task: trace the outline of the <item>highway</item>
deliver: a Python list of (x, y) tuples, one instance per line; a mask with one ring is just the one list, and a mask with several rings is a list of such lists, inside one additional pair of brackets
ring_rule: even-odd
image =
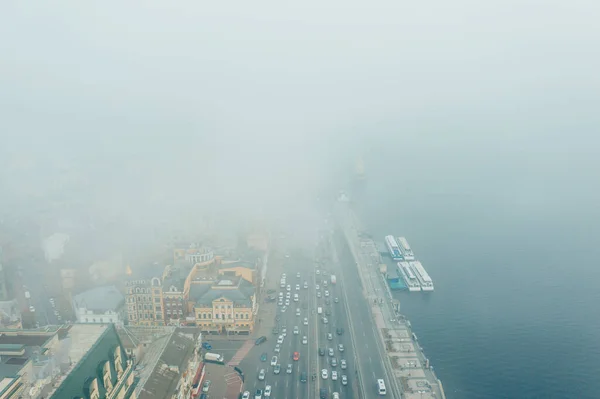
[(338, 259), (334, 261), (335, 269), (344, 285), (344, 301), (347, 308), (351, 310), (348, 321), (351, 326), (352, 333), (355, 344), (356, 358), (353, 363), (357, 365), (358, 376), (362, 394), (364, 398), (379, 398), (376, 383), (377, 379), (384, 379), (386, 386), (389, 385), (378, 343), (379, 337), (375, 327), (370, 309), (364, 294), (360, 277), (355, 262), (344, 238), (341, 234), (336, 234), (334, 238), (335, 253)]

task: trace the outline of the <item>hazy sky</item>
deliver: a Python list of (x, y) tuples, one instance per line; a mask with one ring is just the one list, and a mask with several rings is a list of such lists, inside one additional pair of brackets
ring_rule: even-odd
[[(563, 158), (565, 168), (579, 161), (590, 174), (595, 165), (586, 165), (597, 154), (600, 99), (600, 3), (593, 1), (515, 1), (422, 1), (238, 2), (155, 1), (137, 2), (4, 2), (0, 7), (0, 117), (4, 164), (19, 165), (21, 172), (2, 174), (7, 192), (16, 192), (7, 180), (47, 183), (62, 170), (72, 169), (97, 200), (100, 192), (121, 208), (155, 200), (147, 210), (216, 205), (226, 207), (285, 209), (290, 198), (309, 192), (328, 178), (332, 166), (354, 157), (360, 147), (371, 149), (384, 145), (449, 149), (478, 155), (472, 161), (489, 160), (508, 148), (535, 152), (539, 143), (557, 142), (551, 153)], [(577, 156), (565, 158), (562, 149)]]

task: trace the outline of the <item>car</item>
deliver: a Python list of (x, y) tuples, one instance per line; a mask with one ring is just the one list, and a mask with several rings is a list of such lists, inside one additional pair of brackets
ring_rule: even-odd
[(287, 333), (287, 331), (286, 327), (283, 327), (282, 330), (281, 334), (285, 337)]
[(328, 379), (328, 370), (326, 369), (322, 369), (321, 375), (323, 379)]
[(347, 364), (345, 359), (341, 359), (340, 362), (341, 369), (345, 370), (347, 368)]
[(331, 341), (333, 338), (332, 334), (331, 333), (327, 333), (327, 339)]
[(242, 399), (250, 399), (250, 392), (248, 391), (244, 391), (242, 395)]
[(300, 376), (300, 380), (302, 383), (306, 383), (307, 381), (307, 374), (304, 370), (303, 372), (301, 372)]
[(260, 337), (255, 341), (255, 345), (257, 345), (257, 346), (265, 342), (266, 340), (267, 342), (267, 338), (266, 336), (262, 336)]
[(286, 299), (291, 299), (291, 294), (292, 293), (288, 292), (286, 294)]
[(285, 300), (285, 304), (286, 308), (288, 306), (290, 306), (290, 300), (288, 299)]
[(332, 399), (340, 399), (340, 396), (338, 392), (334, 392), (332, 395)]
[(324, 324), (328, 324), (328, 320), (327, 317), (323, 317), (322, 320)]
[(317, 289), (315, 290), (320, 290), (320, 285), (318, 284), (316, 284), (315, 288)]
[(334, 298), (334, 303), (339, 303), (339, 298), (337, 297)]
[(296, 311), (296, 316), (300, 316), (301, 315), (301, 311), (300, 308), (297, 308)]
[(329, 292), (327, 289), (324, 293), (325, 297), (329, 297)]
[(332, 357), (330, 363), (331, 366), (333, 367), (337, 367), (337, 359), (334, 357)]
[(316, 275), (320, 275), (320, 271), (318, 268), (316, 271)]
[(306, 327), (308, 324), (308, 319), (306, 316), (303, 320), (303, 323)]
[(325, 354), (325, 349), (321, 348), (319, 348), (319, 354), (320, 356), (324, 356)]
[(271, 366), (275, 366), (277, 364), (277, 360), (278, 360), (277, 356), (273, 356), (271, 360)]
[(308, 284), (305, 280), (304, 284), (303, 288), (304, 286), (304, 289), (308, 289)]
[(340, 352), (344, 352), (344, 345), (342, 344), (338, 344), (338, 349)]
[(284, 303), (283, 300), (279, 300), (277, 304), (277, 305), (281, 307), (281, 305), (282, 307)]
[(260, 369), (258, 376), (258, 379), (261, 380), (261, 381), (265, 379), (265, 369)]
[(291, 291), (291, 285), (287, 285), (286, 289), (288, 292)]
[(328, 298), (325, 299), (325, 304), (328, 305), (330, 305), (330, 299)]
[(328, 287), (328, 283), (327, 280), (323, 280), (323, 285), (324, 287)]
[(267, 356), (268, 356), (266, 352), (264, 352), (261, 356), (260, 358), (261, 362), (266, 362), (267, 360)]
[(203, 385), (202, 388), (202, 392), (208, 392), (210, 388), (211, 382), (210, 380), (206, 380)]
[(284, 313), (285, 313), (286, 309), (287, 311), (287, 306), (283, 306), (281, 309), (281, 312)]
[(328, 317), (329, 316), (331, 315), (331, 311), (328, 309), (326, 309), (325, 313)]
[(298, 284), (296, 284), (295, 288), (297, 289), (295, 290), (300, 290), (300, 285)]
[(286, 372), (287, 374), (291, 374), (293, 370), (293, 368), (292, 364), (288, 364), (287, 367)]
[(274, 347), (274, 351), (275, 353), (279, 353), (281, 348), (280, 345), (281, 344), (276, 344), (275, 349)]
[(296, 277), (298, 278), (302, 277), (301, 276), (300, 272), (297, 272)]
[(34, 311), (35, 313), (35, 307), (32, 305), (29, 306), (29, 311), (33, 313)]
[(299, 352), (295, 351), (293, 354), (293, 359), (294, 361), (298, 361), (300, 357), (300, 356)]
[(277, 327), (273, 327), (272, 332), (272, 334), (277, 335), (279, 334), (279, 329)]
[(297, 326), (295, 326), (293, 332), (294, 335), (298, 335), (299, 333), (299, 327)]
[(308, 344), (307, 336), (303, 336), (302, 340), (302, 344), (306, 345), (307, 344)]
[(203, 348), (207, 350), (211, 350), (212, 349), (212, 345), (211, 344), (207, 342), (203, 342), (202, 345)]
[(264, 396), (266, 397), (270, 397), (271, 395), (271, 387), (270, 385), (266, 385), (264, 392)]
[(299, 301), (299, 297), (298, 294), (295, 294), (294, 297), (294, 301), (297, 302)]
[(328, 348), (328, 356), (332, 357), (334, 356), (334, 352), (333, 348)]
[(344, 333), (344, 329), (339, 327), (336, 330), (336, 334), (338, 335), (342, 335)]
[(320, 298), (321, 298), (321, 292), (319, 291), (317, 291), (317, 297)]
[(347, 377), (345, 374), (341, 376), (341, 382), (343, 385), (347, 385), (348, 381)]
[(279, 335), (278, 339), (277, 340), (277, 344), (282, 344), (284, 341), (284, 337), (283, 335)]
[(338, 371), (332, 371), (331, 374), (331, 379), (334, 381), (336, 381), (338, 377), (337, 372)]
[(280, 315), (276, 315), (275, 318), (276, 321), (279, 322), (281, 318), (281, 316)]
[(274, 367), (273, 371), (276, 375), (280, 374), (281, 367), (280, 364), (276, 364)]
[(278, 294), (279, 298), (283, 298), (283, 291), (280, 291)]
[(325, 388), (320, 388), (320, 399), (327, 399), (328, 394), (328, 390)]
[(263, 391), (261, 389), (257, 389), (255, 393), (255, 399), (261, 399), (262, 397)]

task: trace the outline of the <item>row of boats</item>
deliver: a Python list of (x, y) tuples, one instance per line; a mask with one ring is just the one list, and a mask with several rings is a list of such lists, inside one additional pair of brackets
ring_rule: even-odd
[(404, 281), (408, 290), (412, 292), (419, 291), (434, 291), (433, 281), (422, 265), (420, 261), (416, 260), (414, 254), (407, 241), (404, 237), (394, 238), (391, 234), (385, 237), (386, 245), (391, 258), (397, 262), (398, 273)]

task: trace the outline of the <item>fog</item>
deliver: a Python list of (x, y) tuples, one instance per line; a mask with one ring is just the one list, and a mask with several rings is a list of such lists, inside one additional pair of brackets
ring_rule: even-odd
[[(304, 2), (293, 4), (272, 1), (211, 3), (150, 1), (141, 3), (105, 2), (94, 4), (68, 1), (56, 3), (6, 2), (0, 7), (0, 116), (3, 208), (5, 216), (43, 214), (47, 220), (92, 218), (96, 226), (107, 220), (127, 227), (194, 222), (208, 216), (229, 215), (230, 220), (281, 217), (335, 183), (339, 171), (349, 167), (358, 154), (393, 146), (417, 148), (430, 155), (421, 167), (432, 172), (446, 168), (445, 147), (459, 155), (450, 160), (457, 173), (490, 166), (492, 160), (515, 153), (529, 154), (521, 160), (539, 156), (539, 144), (557, 143), (539, 159), (557, 155), (563, 167), (576, 167), (592, 179), (597, 177), (595, 158), (598, 149), (599, 31), (599, 5), (592, 1), (434, 1), (424, 2)], [(578, 155), (566, 158), (562, 149)]]

